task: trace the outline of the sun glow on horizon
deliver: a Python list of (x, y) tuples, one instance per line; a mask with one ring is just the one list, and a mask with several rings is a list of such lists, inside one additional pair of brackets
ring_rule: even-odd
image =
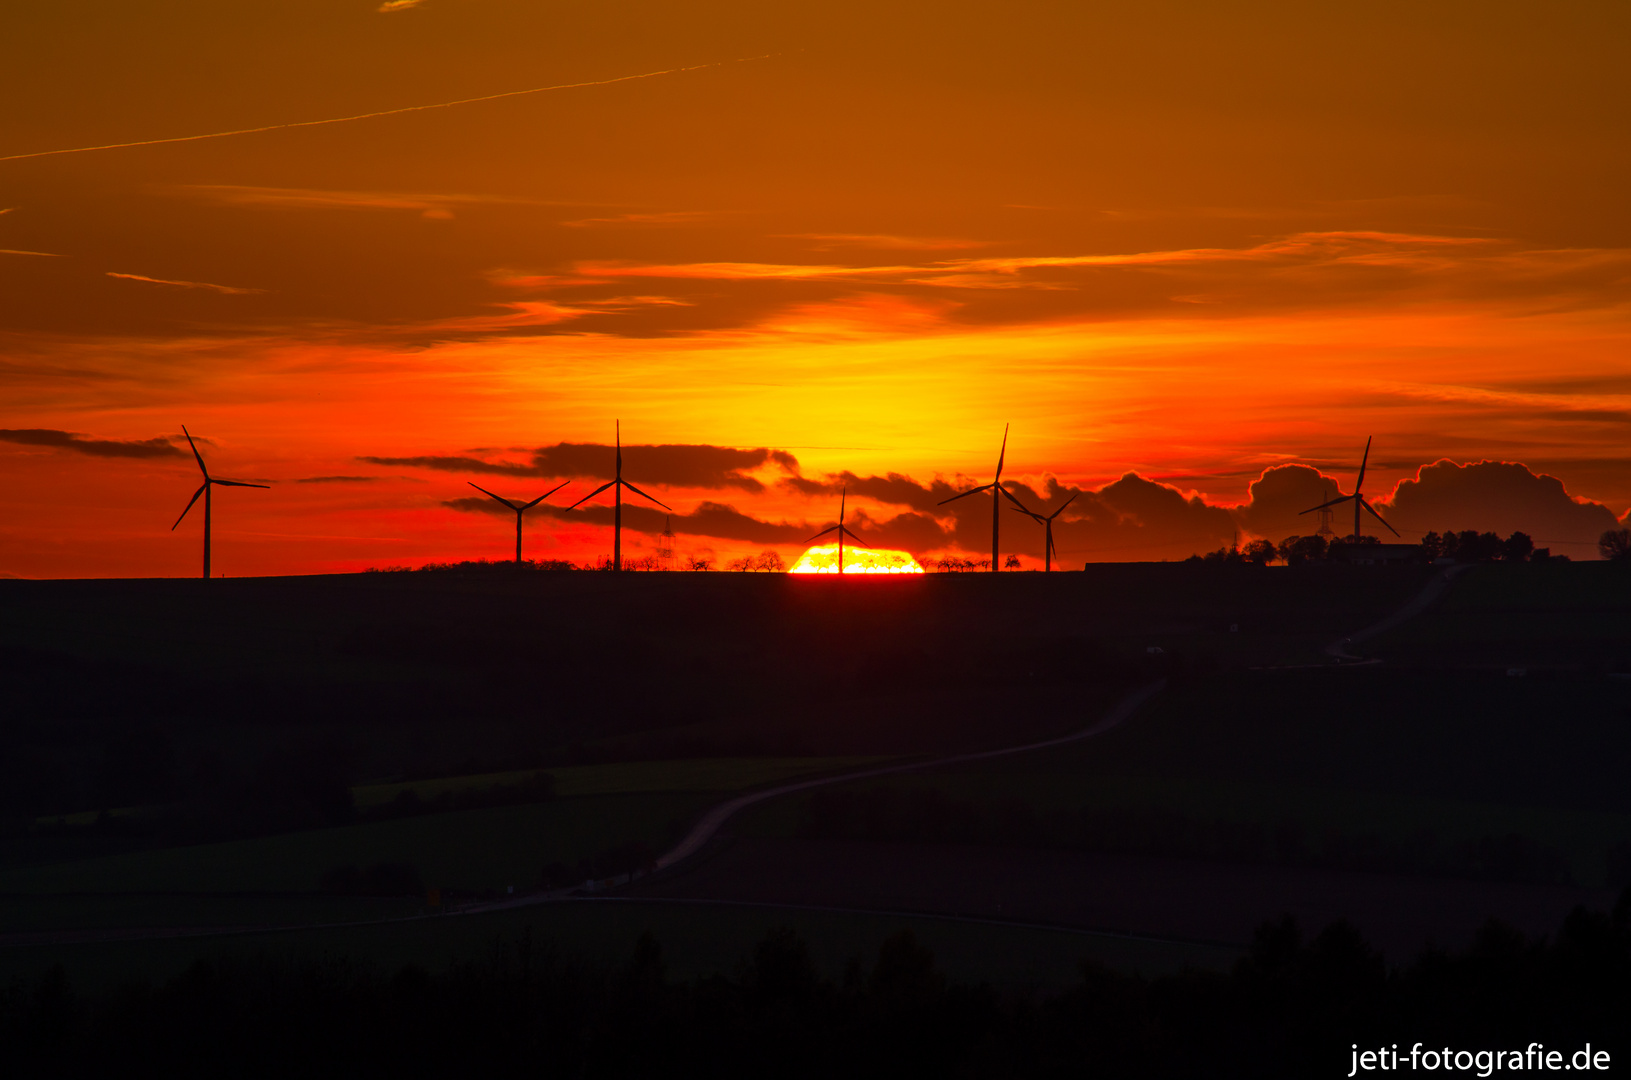
[[(910, 554), (904, 551), (845, 545), (843, 574), (921, 574), (925, 571)], [(812, 547), (806, 550), (787, 572), (791, 574), (832, 574), (838, 572), (838, 545), (834, 543)]]

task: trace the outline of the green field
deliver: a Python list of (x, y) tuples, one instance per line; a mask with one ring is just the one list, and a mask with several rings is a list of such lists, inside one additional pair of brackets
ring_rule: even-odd
[(544, 771), (553, 778), (556, 797), (635, 794), (662, 792), (728, 792), (780, 782), (793, 777), (862, 767), (882, 759), (871, 757), (838, 757), (830, 758), (746, 758), (620, 762), (601, 765), (557, 767), (545, 770), (528, 770), (366, 785), (352, 788), (359, 810), (389, 803), (403, 791), (413, 790), (426, 799), (445, 793), (470, 791), (521, 783)]
[(0, 892), (292, 892), (316, 890), (324, 873), (339, 865), (397, 862), (413, 865), (427, 885), (462, 890), (502, 890), (508, 886), (532, 887), (546, 864), (560, 862), (572, 866), (618, 845), (638, 840), (658, 849), (691, 817), (717, 798), (708, 792), (579, 797), (540, 804), (437, 814), (221, 843), (145, 851), (0, 873)]
[[(1515, 836), (1557, 855), (1576, 884), (1604, 885), (1609, 849), (1631, 840), (1631, 791), (1620, 781), (1631, 747), (1631, 685), (1608, 679), (1514, 680), (1489, 672), (1430, 672), (1364, 669), (1240, 673), (1176, 685), (1125, 726), (1097, 738), (1041, 752), (850, 784), (832, 790), (896, 792), (893, 804), (854, 796), (855, 812), (890, 819), (866, 825), (879, 838), (912, 839), (926, 829), (945, 838), (1007, 843), (1070, 844), (1221, 857), (1291, 858), (1296, 847), (1311, 860), (1336, 837), (1371, 852), (1373, 864), (1385, 866), (1389, 851), (1432, 870), (1435, 850), (1448, 853)], [(738, 826), (755, 835), (789, 835), (813, 828), (812, 808), (831, 794), (808, 793), (764, 807)], [(944, 824), (961, 815), (961, 833)]]

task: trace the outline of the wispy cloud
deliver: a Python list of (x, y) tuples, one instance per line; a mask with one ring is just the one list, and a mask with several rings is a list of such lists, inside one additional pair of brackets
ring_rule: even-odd
[(362, 483), (380, 481), (381, 477), (373, 476), (330, 475), (332, 476), (318, 476), (302, 478), (298, 478), (292, 482), (306, 484), (353, 483)]
[(55, 257), (64, 257), (55, 253), (50, 253), (27, 250), (7, 249), (0, 249), (0, 254), (28, 256)]
[(541, 200), (481, 193), (437, 192), (410, 192), (292, 188), (245, 185), (179, 185), (168, 190), (180, 195), (222, 205), (317, 210), (358, 210), (411, 211), (433, 219), (452, 217), (452, 207), (483, 205), (510, 206), (560, 206), (583, 207), (585, 203)]
[(0, 441), (24, 445), (38, 446), (67, 450), (92, 456), (133, 458), (188, 457), (186, 452), (172, 444), (171, 437), (161, 436), (143, 440), (119, 440), (93, 439), (77, 433), (53, 429), (0, 429)]
[(386, 0), (375, 9), (379, 13), (388, 13), (410, 9), (420, 5), (423, 0)]
[[(748, 448), (692, 444), (624, 445), (622, 449), (629, 475), (642, 484), (709, 489), (736, 488), (757, 493), (767, 486), (750, 474), (764, 467), (773, 465), (783, 472), (797, 474), (798, 460), (789, 452), (764, 447)], [(531, 450), (532, 460), (526, 463), (491, 461), (466, 455), (428, 455), (409, 457), (359, 456), (358, 460), (369, 464), (520, 477), (611, 479), (614, 456), (612, 445), (582, 443), (561, 443)]]
[(182, 288), (208, 290), (231, 295), (246, 295), (263, 293), (267, 290), (256, 288), (243, 288), (209, 283), (178, 280), (160, 279), (144, 275), (115, 272), (106, 272), (107, 277)]

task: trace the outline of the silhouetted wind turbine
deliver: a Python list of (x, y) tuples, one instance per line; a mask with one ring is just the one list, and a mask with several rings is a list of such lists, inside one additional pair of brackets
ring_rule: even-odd
[(268, 489), (269, 485), (211, 478), (192, 438), (183, 425), (183, 430), (205, 480), (171, 528), (173, 532), (202, 494), (204, 501), (203, 567), (202, 577), (207, 580), (211, 575), (211, 539), (212, 507), (211, 486), (238, 486)]
[(1056, 552), (1052, 534), (1052, 525), (1054, 520), (1081, 492), (1076, 492), (1051, 514), (1045, 516), (1038, 513), (1022, 507), (1016, 510), (1029, 516), (1038, 523), (1045, 524), (1045, 572), (1051, 572), (1051, 556)]
[(1000, 477), (1004, 461), (1008, 426), (1006, 424), (995, 479), (989, 484), (976, 487), (942, 501), (937, 505), (943, 505), (961, 498), (988, 490), (992, 491), (993, 505), (992, 532), (992, 559), (991, 572), (999, 571), (998, 547), (1000, 497), (1006, 497), (1023, 511), (1030, 513), (1018, 499), (1000, 485)]
[(570, 481), (561, 484), (528, 503), (518, 504), (495, 494), (471, 482), (466, 483), (514, 511), (516, 515), (516, 567), (520, 567), (522, 560), (522, 517), (525, 511), (537, 505), (550, 495), (566, 486)]
[(860, 539), (844, 525), (845, 509), (845, 503), (847, 496), (847, 487), (841, 490), (841, 510), (837, 525), (823, 530), (805, 542), (808, 544), (830, 533), (836, 532), (838, 536), (838, 574), (843, 574), (843, 540), (846, 535), (860, 544)]
[(1356, 480), (1355, 489), (1351, 495), (1339, 497), (1302, 512), (1304, 514), (1335, 506), (1350, 500), (1354, 501), (1354, 527), (1353, 536), (1354, 542), (1358, 544), (1361, 533), (1361, 508), (1369, 513), (1397, 536), (1401, 535), (1376, 512), (1362, 496), (1361, 490), (1368, 462), (1368, 454), (1371, 444), (1372, 438), (1368, 437), (1361, 466)]
[(617, 421), (615, 470), (614, 479), (598, 488), (567, 508), (567, 512), (609, 488), (614, 490), (614, 544), (613, 571), (621, 571), (621, 514), (622, 506), (621, 491), (624, 487), (671, 512), (672, 508), (642, 491), (621, 477), (622, 461), (620, 439), (620, 421)]

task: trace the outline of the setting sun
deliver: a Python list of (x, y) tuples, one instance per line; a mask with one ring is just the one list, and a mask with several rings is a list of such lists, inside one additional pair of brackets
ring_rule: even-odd
[[(924, 572), (922, 567), (907, 551), (879, 549), (845, 545), (842, 573), (847, 574), (920, 574)], [(788, 572), (795, 574), (830, 574), (838, 572), (838, 544), (814, 546), (804, 552)]]

